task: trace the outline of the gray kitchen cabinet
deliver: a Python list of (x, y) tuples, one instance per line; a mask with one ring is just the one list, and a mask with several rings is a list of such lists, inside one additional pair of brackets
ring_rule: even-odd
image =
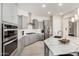
[(1, 17), (1, 2), (0, 4), (0, 19)]
[(45, 40), (44, 39), (44, 33), (39, 33), (38, 35), (38, 39), (41, 41)]
[(1, 48), (2, 44), (1, 46), (2, 39), (1, 41), (1, 28), (0, 31), (0, 57), (1, 55), (1, 50), (2, 52)]
[(37, 19), (33, 19), (33, 29), (38, 29), (39, 27), (39, 23)]
[(17, 51), (18, 55), (23, 51), (25, 44), (25, 40), (24, 42), (25, 36), (21, 38), (18, 40), (18, 53)]
[(2, 36), (1, 31), (1, 17), (0, 19), (0, 57), (1, 55), (1, 50), (2, 52), (1, 47), (2, 45), (1, 44), (2, 43), (1, 36), (2, 38), (1, 34)]
[(0, 19), (0, 30), (1, 28), (1, 17)]
[(38, 22), (38, 27), (39, 29), (43, 29), (43, 22)]
[(25, 46), (26, 46), (35, 42), (39, 40), (37, 34), (27, 34), (25, 37)]
[(0, 4), (0, 57), (1, 55), (1, 2)]
[(2, 47), (1, 42), (1, 28), (0, 31), (0, 57), (1, 55), (1, 45)]
[(30, 43), (30, 37), (31, 36), (27, 35), (25, 37), (25, 46), (29, 45)]
[(29, 44), (30, 44), (34, 43), (35, 39), (34, 40), (35, 36), (32, 34), (30, 34), (29, 37)]
[(34, 43), (34, 42), (38, 41), (38, 37), (37, 34), (31, 34), (30, 37), (30, 43)]
[(2, 8), (3, 6), (3, 13), (2, 11), (3, 15), (2, 14), (3, 21), (4, 21), (17, 24), (18, 23), (17, 20), (17, 9), (16, 4), (12, 3), (14, 4), (7, 3), (9, 4), (3, 3)]
[(18, 24), (18, 20), (17, 16), (18, 18), (17, 13), (17, 5), (15, 4), (11, 4), (11, 14), (12, 12), (11, 17), (11, 21), (12, 19), (13, 23)]
[(11, 8), (11, 4), (8, 4), (4, 3), (3, 6), (3, 13), (2, 11), (3, 15), (2, 18), (3, 16), (3, 21), (7, 21), (10, 22), (11, 18), (11, 11), (12, 13)]
[(27, 29), (28, 27), (28, 20), (26, 16), (23, 16), (22, 23), (22, 25), (23, 29)]
[(18, 16), (18, 23), (19, 29), (27, 29), (28, 27), (29, 21), (27, 16), (20, 15), (22, 16)]

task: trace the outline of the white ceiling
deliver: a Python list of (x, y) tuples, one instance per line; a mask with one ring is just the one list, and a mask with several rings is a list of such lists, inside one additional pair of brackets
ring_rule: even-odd
[(79, 7), (79, 3), (63, 3), (63, 5), (62, 6), (58, 6), (58, 3), (45, 3), (43, 4), (46, 4), (46, 8), (42, 8), (42, 5), (43, 3), (19, 3), (18, 6), (18, 8), (28, 12), (32, 12), (34, 14), (38, 16), (49, 16), (48, 13), (48, 11), (52, 12), (52, 15), (59, 15), (60, 12), (63, 12), (64, 14), (72, 11)]

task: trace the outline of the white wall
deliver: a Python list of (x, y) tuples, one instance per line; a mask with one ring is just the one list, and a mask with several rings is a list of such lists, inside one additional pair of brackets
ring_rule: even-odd
[(54, 14), (53, 19), (53, 36), (58, 35), (62, 35), (57, 33), (60, 31), (62, 31), (61, 24), (62, 24), (61, 21), (62, 23), (62, 18), (59, 16), (55, 16)]

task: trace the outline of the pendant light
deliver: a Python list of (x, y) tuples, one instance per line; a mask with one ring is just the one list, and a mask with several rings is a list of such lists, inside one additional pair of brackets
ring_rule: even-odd
[(71, 22), (74, 22), (75, 20), (73, 16), (71, 19)]
[(78, 20), (78, 16), (79, 15), (75, 14), (75, 20)]
[(79, 9), (78, 7), (77, 11), (78, 17), (79, 15)]

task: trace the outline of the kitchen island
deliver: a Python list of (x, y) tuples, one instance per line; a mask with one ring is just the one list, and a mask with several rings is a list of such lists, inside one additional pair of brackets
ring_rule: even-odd
[(58, 40), (62, 39), (61, 38), (57, 38), (51, 37), (47, 39), (44, 41), (44, 50), (45, 48), (44, 52), (45, 51), (44, 55), (47, 56), (56, 56), (64, 54), (77, 53), (79, 52), (79, 38), (75, 37), (69, 37), (67, 38), (71, 41), (69, 43), (65, 44), (60, 43)]

